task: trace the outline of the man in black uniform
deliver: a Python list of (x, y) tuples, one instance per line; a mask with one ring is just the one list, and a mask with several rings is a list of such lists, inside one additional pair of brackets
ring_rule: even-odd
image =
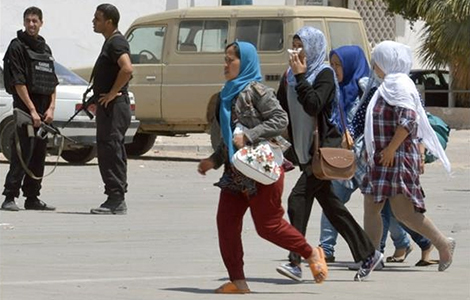
[(102, 4), (97, 7), (93, 21), (94, 31), (103, 34), (105, 41), (100, 54), (93, 69), (93, 93), (98, 99), (96, 116), (97, 128), (97, 138), (98, 162), (101, 175), (104, 182), (107, 199), (99, 208), (90, 209), (92, 214), (127, 214), (127, 208), (124, 195), (127, 191), (127, 158), (124, 143), (125, 133), (129, 126), (131, 121), (130, 101), (128, 95), (128, 83), (132, 75), (132, 65), (130, 59), (129, 45), (126, 39), (117, 29), (120, 16), (116, 7), (110, 4)]
[[(13, 106), (29, 114), (32, 118), (35, 134), (41, 122), (51, 123), (54, 117), (55, 99), (55, 89), (58, 83), (55, 73), (51, 50), (43, 38), (38, 34), (43, 23), (42, 18), (42, 11), (36, 7), (29, 7), (24, 11), (23, 18), (25, 30), (19, 30), (16, 38), (11, 41), (4, 58), (4, 79), (7, 92), (13, 95)], [(16, 127), (17, 135), (11, 142), (11, 158), (9, 171), (6, 177), (3, 194), (6, 198), (1, 207), (3, 210), (18, 211), (19, 209), (15, 201), (21, 187), (26, 200), (24, 206), (28, 210), (55, 210), (55, 207), (49, 206), (38, 198), (41, 187), (41, 181), (26, 175), (17, 152), (15, 140), (18, 138), (22, 154), (22, 160), (35, 177), (43, 177), (46, 153), (47, 140), (35, 136), (29, 136), (26, 126)]]

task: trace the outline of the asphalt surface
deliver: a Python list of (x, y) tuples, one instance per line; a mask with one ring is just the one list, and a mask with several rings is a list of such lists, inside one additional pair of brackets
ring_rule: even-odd
[[(276, 273), (275, 267), (286, 261), (287, 252), (259, 238), (247, 213), (243, 229), (245, 256), (245, 270), (252, 295), (214, 295), (212, 290), (228, 280), (218, 249), (215, 217), (219, 190), (212, 185), (220, 176), (221, 170), (209, 172), (206, 177), (196, 173), (197, 161), (210, 153), (209, 139), (207, 135), (158, 139), (154, 148), (141, 158), (129, 160), (129, 190), (127, 197), (129, 212), (124, 216), (98, 216), (89, 214), (90, 208), (98, 206), (104, 199), (103, 188), (96, 161), (83, 166), (74, 166), (61, 162), (54, 174), (44, 180), (41, 198), (48, 203), (58, 207), (56, 212), (36, 212), (30, 211), (10, 212), (0, 211), (0, 300), (23, 300), (128, 299), (136, 300), (159, 299), (345, 299), (428, 299), (470, 299), (470, 131), (452, 131), (447, 152), (453, 166), (453, 173), (449, 177), (439, 163), (428, 164), (422, 182), (426, 194), (427, 214), (444, 233), (456, 239), (457, 245), (452, 266), (446, 272), (437, 272), (437, 266), (414, 267), (421, 255), (417, 245), (404, 263), (387, 264), (384, 270), (373, 273), (367, 282), (353, 282), (354, 272), (346, 268), (353, 261), (347, 245), (339, 237), (335, 255), (338, 263), (331, 264), (328, 280), (321, 284), (313, 284), (310, 272), (304, 267), (304, 283), (295, 283)], [(315, 204), (306, 236), (312, 245), (318, 244), (320, 207)], [(362, 195), (356, 192), (347, 206), (358, 220), (362, 222)], [(283, 201), (285, 205), (287, 196), (299, 175), (298, 170), (287, 173)], [(0, 164), (0, 179), (4, 179), (8, 164), (3, 160)], [(392, 255), (394, 248), (390, 239), (385, 255)], [(439, 258), (435, 250), (431, 258)], [(23, 198), (17, 203), (23, 207)]]

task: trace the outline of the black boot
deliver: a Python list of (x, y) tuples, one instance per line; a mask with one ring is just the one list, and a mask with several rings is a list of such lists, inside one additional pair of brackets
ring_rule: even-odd
[(91, 209), (89, 213), (94, 214), (109, 215), (114, 214), (119, 215), (123, 215), (127, 214), (127, 206), (125, 201), (124, 200), (120, 201), (112, 201), (108, 200), (103, 203), (100, 207)]
[(36, 197), (28, 197), (26, 198), (24, 206), (26, 210), (37, 210), (50, 211), (54, 211), (56, 208), (47, 204)]

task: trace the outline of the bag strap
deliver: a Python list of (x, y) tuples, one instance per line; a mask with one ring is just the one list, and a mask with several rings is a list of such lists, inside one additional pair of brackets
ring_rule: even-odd
[(314, 122), (315, 126), (313, 134), (313, 156), (317, 156), (318, 155), (319, 145), (319, 140), (318, 123), (318, 118), (314, 117), (313, 117), (315, 121)]
[[(92, 80), (94, 79), (96, 64), (95, 62), (94, 68), (93, 66), (92, 72), (90, 76), (89, 83), (89, 87), (90, 88), (86, 89), (91, 91), (92, 87), (93, 89), (93, 85)], [(119, 31), (116, 31), (106, 40), (103, 46), (103, 47), (108, 44), (111, 40), (112, 39), (118, 35), (121, 34)]]
[(340, 113), (340, 118), (343, 129), (343, 135), (345, 138), (347, 145), (347, 149), (352, 149), (353, 147), (353, 143), (351, 137), (350, 139), (350, 134), (348, 129), (346, 125), (346, 122), (344, 113), (341, 101), (339, 98), (338, 102), (338, 106)]
[[(342, 107), (340, 99), (338, 102), (338, 108), (340, 112), (340, 118), (342, 126), (344, 130), (343, 136), (345, 137), (347, 149), (352, 149), (354, 145), (352, 139), (347, 136), (351, 137), (349, 131), (346, 126), (346, 123), (344, 113)], [(315, 121), (315, 128), (313, 134), (313, 156), (318, 155), (319, 145), (319, 141), (318, 122), (318, 118), (314, 117), (313, 117)]]
[[(83, 95), (83, 100), (87, 98), (88, 93), (89, 93), (92, 91), (94, 84), (93, 80), (95, 75), (95, 74), (96, 62), (93, 68), (90, 77), (90, 78), (88, 82), (88, 86)], [(118, 32), (114, 32), (105, 42), (103, 46), (104, 49), (104, 47), (111, 39), (120, 34), (119, 30)], [(81, 101), (83, 102), (85, 101)]]

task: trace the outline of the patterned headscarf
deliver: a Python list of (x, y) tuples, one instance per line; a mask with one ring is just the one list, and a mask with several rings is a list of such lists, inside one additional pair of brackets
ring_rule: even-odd
[[(327, 66), (324, 62), (326, 58), (326, 40), (324, 34), (319, 30), (315, 28), (306, 26), (298, 30), (296, 34), (302, 42), (307, 64), (307, 71), (305, 75), (308, 81), (311, 85), (315, 80), (316, 76)], [(287, 71), (287, 79), (288, 85), (292, 86), (296, 86), (296, 80), (291, 68), (289, 67)]]
[(232, 140), (233, 136), (232, 131), (232, 119), (231, 121), (232, 102), (245, 87), (251, 82), (256, 81), (260, 82), (262, 79), (260, 68), (258, 55), (255, 47), (250, 43), (238, 41), (234, 43), (238, 46), (240, 53), (240, 68), (238, 76), (234, 79), (227, 81), (222, 89), (220, 93), (220, 107), (219, 112), (220, 124), (224, 141), (228, 149), (229, 158), (230, 162), (235, 151)]

